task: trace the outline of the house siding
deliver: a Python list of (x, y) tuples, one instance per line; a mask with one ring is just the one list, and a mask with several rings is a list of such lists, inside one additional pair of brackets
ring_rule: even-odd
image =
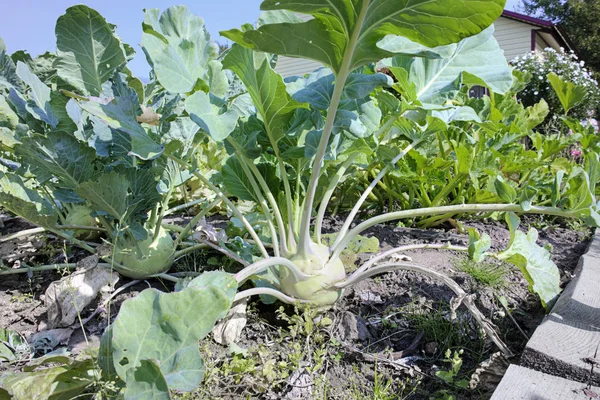
[(494, 22), (495, 30), (494, 35), (499, 44), (500, 48), (504, 50), (505, 56), (509, 62), (516, 57), (527, 53), (531, 51), (531, 31), (533, 27), (530, 25), (503, 17), (501, 17)]
[[(309, 73), (323, 66), (321, 63), (315, 61), (298, 58), (280, 56), (276, 65), (275, 71), (284, 77), (293, 76), (301, 76), (307, 73)], [(297, 14), (302, 19), (306, 21), (312, 18), (312, 16), (305, 14)]]

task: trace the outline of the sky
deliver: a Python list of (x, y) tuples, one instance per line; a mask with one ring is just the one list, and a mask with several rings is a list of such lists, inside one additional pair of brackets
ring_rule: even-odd
[[(129, 63), (129, 67), (136, 76), (147, 77), (149, 68), (139, 44), (141, 40), (141, 25), (144, 14), (143, 9), (156, 8), (163, 10), (172, 5), (182, 4), (187, 5), (191, 12), (202, 17), (212, 38), (219, 43), (228, 43), (226, 39), (219, 36), (218, 31), (236, 28), (247, 22), (253, 23), (258, 19), (261, 0), (198, 0), (192, 1), (178, 0), (32, 0), (0, 0), (0, 8), (2, 15), (0, 22), (0, 36), (4, 41), (9, 53), (19, 50), (26, 50), (34, 57), (47, 51), (54, 51), (56, 47), (55, 42), (54, 29), (57, 18), (69, 7), (76, 4), (84, 4), (100, 12), (108, 22), (117, 25), (117, 32), (124, 42), (133, 46), (137, 53), (135, 59)], [(507, 0), (506, 9), (513, 10), (520, 0)]]

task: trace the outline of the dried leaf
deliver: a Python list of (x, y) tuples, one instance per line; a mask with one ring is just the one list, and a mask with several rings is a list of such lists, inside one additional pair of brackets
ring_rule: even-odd
[(45, 293), (44, 303), (47, 308), (48, 328), (67, 327), (74, 323), (79, 313), (96, 298), (100, 290), (107, 286), (114, 286), (118, 281), (118, 274), (105, 268), (99, 267), (90, 267), (89, 261), (82, 262), (86, 267), (58, 281), (51, 283)]
[(239, 340), (241, 333), (247, 322), (246, 313), (247, 303), (247, 299), (243, 299), (235, 304), (230, 310), (226, 318), (220, 321), (213, 329), (213, 336), (215, 341), (220, 344), (227, 345), (233, 344)]

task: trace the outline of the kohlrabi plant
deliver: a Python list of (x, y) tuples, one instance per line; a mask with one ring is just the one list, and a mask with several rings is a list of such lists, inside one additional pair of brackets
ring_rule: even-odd
[[(211, 180), (194, 171), (197, 177), (217, 193), (244, 225), (261, 255), (258, 261), (244, 260), (245, 268), (235, 276), (240, 285), (252, 279), (258, 287), (238, 293), (238, 298), (256, 294), (269, 295), (288, 302), (309, 302), (325, 308), (335, 304), (345, 288), (371, 276), (400, 268), (430, 275), (449, 285), (503, 351), (509, 351), (461, 288), (445, 275), (411, 263), (383, 262), (388, 256), (411, 248), (426, 247), (467, 251), (478, 260), (490, 255), (511, 261), (520, 268), (545, 305), (560, 292), (558, 271), (547, 250), (536, 245), (537, 233), (533, 228), (527, 235), (517, 230), (519, 218), (513, 213), (536, 213), (582, 218), (597, 224), (594, 193), (596, 175), (582, 169), (570, 186), (575, 192), (561, 203), (564, 208), (532, 206), (532, 191), (518, 191), (500, 177), (494, 182), (496, 195), (505, 203), (439, 205), (378, 215), (352, 226), (366, 198), (398, 161), (414, 148), (428, 145), (454, 121), (481, 121), (472, 107), (454, 102), (464, 86), (481, 85), (500, 95), (509, 90), (513, 82), (512, 72), (492, 35), (494, 30), (489, 26), (502, 10), (503, 1), (408, 3), (394, 1), (342, 0), (321, 4), (267, 0), (262, 3), (263, 13), (257, 27), (247, 25), (221, 34), (236, 42), (223, 57), (223, 68), (234, 72), (243, 84), (252, 106), (242, 109), (201, 90), (186, 98), (185, 110), (198, 125), (216, 141), (224, 143), (230, 155), (223, 165), (220, 175)], [(428, 245), (401, 247), (381, 254), (348, 276), (339, 255), (365, 230), (377, 224), (407, 218), (483, 213), (506, 213), (513, 237), (507, 250), (498, 254), (489, 254), (490, 237), (472, 232), (470, 248)], [(354, 166), (378, 157), (387, 161), (358, 199), (333, 241), (323, 242), (322, 227), (328, 203), (337, 185)], [(271, 54), (305, 58), (321, 62), (325, 67), (303, 77), (282, 78), (273, 70)], [(226, 194), (255, 202), (268, 229), (258, 232)], [(404, 148), (379, 153), (377, 145), (382, 134), (409, 142)], [(451, 150), (464, 174), (469, 174), (468, 147)], [(397, 80), (395, 84), (389, 76), (375, 72), (378, 64), (386, 66)], [(173, 155), (169, 156), (185, 169), (190, 166)], [(401, 96), (381, 90), (392, 85)], [(295, 14), (309, 14), (312, 18), (305, 22)]]
[[(0, 52), (1, 111), (3, 160), (0, 201), (8, 209), (92, 252), (94, 248), (65, 233), (66, 204), (86, 205), (112, 244), (112, 251), (101, 256), (127, 276), (142, 278), (157, 276), (179, 281), (178, 292), (166, 294), (150, 289), (124, 304), (112, 327), (103, 335), (99, 360), (104, 374), (126, 383), (125, 398), (152, 391), (156, 398), (169, 398), (168, 389), (192, 391), (202, 379), (203, 365), (197, 344), (238, 299), (261, 294), (264, 300), (311, 303), (324, 309), (333, 306), (347, 287), (377, 274), (401, 269), (426, 274), (448, 285), (457, 295), (456, 307), (464, 303), (502, 352), (511, 354), (488, 321), (458, 284), (442, 273), (412, 263), (389, 260), (392, 255), (413, 248), (433, 248), (466, 251), (477, 261), (492, 255), (515, 263), (545, 304), (560, 292), (558, 271), (547, 249), (536, 246), (537, 231), (520, 232), (516, 213), (537, 213), (579, 218), (598, 224), (594, 193), (598, 175), (598, 159), (573, 174), (568, 193), (548, 207), (531, 205), (531, 198), (500, 179), (495, 190), (506, 203), (438, 205), (377, 215), (353, 225), (368, 195), (410, 150), (429, 145), (455, 121), (478, 121), (474, 108), (454, 101), (464, 86), (482, 85), (495, 93), (505, 93), (513, 83), (512, 72), (493, 37), (492, 22), (502, 13), (504, 1), (457, 0), (425, 1), (371, 0), (332, 0), (325, 2), (265, 0), (258, 26), (247, 25), (221, 34), (236, 43), (220, 57), (201, 20), (183, 7), (146, 11), (141, 45), (152, 68), (151, 82), (144, 86), (125, 67), (132, 50), (119, 40), (112, 25), (86, 6), (71, 7), (57, 23), (56, 75), (47, 74), (51, 86), (37, 78), (22, 60), (16, 64)], [(483, 212), (505, 213), (512, 234), (508, 249), (498, 254), (490, 254), (491, 237), (470, 231), (470, 246), (417, 245), (394, 248), (376, 256), (348, 275), (341, 255), (367, 229), (381, 223), (409, 218)], [(358, 166), (368, 165), (376, 157), (386, 161), (361, 194), (335, 237), (323, 235), (323, 223), (334, 189)], [(193, 176), (217, 197), (184, 227), (173, 240), (162, 222), (174, 190)], [(244, 267), (238, 273), (210, 272), (184, 282), (164, 273), (175, 257), (205, 246), (218, 249)], [(196, 246), (186, 240), (199, 237), (191, 229), (219, 201), (230, 211), (233, 225), (246, 232), (233, 240), (209, 235)], [(278, 55), (312, 59), (325, 67), (303, 77), (283, 78), (272, 69)], [(215, 172), (201, 171), (196, 153), (199, 143), (211, 140), (228, 152)], [(378, 147), (382, 135), (406, 146), (386, 149)], [(256, 204), (252, 213), (242, 210), (242, 201)], [(385, 65), (397, 80), (375, 71)], [(237, 289), (250, 280), (257, 286), (237, 293)], [(463, 150), (454, 150), (454, 158), (461, 159)], [(296, 14), (310, 15), (306, 22)], [(458, 166), (465, 173), (469, 163)]]
[[(158, 78), (145, 85), (128, 71), (127, 62), (133, 55), (133, 49), (121, 41), (110, 24), (95, 11), (85, 6), (73, 6), (59, 19), (56, 26), (57, 52), (32, 59), (26, 52), (18, 52), (9, 58), (4, 49), (0, 49), (0, 130), (2, 161), (0, 168), (0, 204), (10, 211), (91, 252), (96, 252), (95, 245), (81, 239), (91, 239), (90, 232), (101, 232), (112, 247), (98, 254), (119, 273), (132, 278), (146, 278), (166, 272), (180, 253), (183, 235), (175, 239), (163, 225), (163, 217), (170, 212), (169, 203), (179, 188), (193, 176), (164, 154), (164, 150), (188, 162), (200, 144), (196, 135), (201, 129), (188, 115), (182, 116), (183, 106), (181, 98), (198, 86), (222, 95), (229, 89), (228, 77), (221, 69), (216, 46), (210, 40), (202, 21), (181, 7), (168, 11), (185, 24), (189, 23), (198, 41), (185, 50), (199, 58), (191, 63), (193, 83), (185, 87), (185, 80), (162, 78), (175, 76), (172, 71), (165, 73), (161, 64), (174, 58), (160, 55), (173, 50), (155, 35), (144, 36), (144, 48)], [(204, 214), (200, 213), (182, 232), (189, 231)], [(173, 40), (186, 41), (186, 38), (168, 36)], [(149, 19), (158, 10), (148, 10)], [(173, 24), (164, 30), (176, 31)]]

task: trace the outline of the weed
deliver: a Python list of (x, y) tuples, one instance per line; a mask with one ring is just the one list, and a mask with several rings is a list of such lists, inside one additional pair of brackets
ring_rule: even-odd
[[(440, 304), (439, 308), (432, 310), (416, 309), (415, 305), (409, 305), (406, 316), (410, 323), (414, 326), (417, 331), (424, 331), (425, 342), (434, 342), (438, 344), (438, 348), (468, 348), (476, 354), (481, 354), (484, 346), (484, 341), (479, 330), (473, 328), (469, 321), (460, 314), (456, 319), (451, 320), (450, 315), (450, 311), (445, 304)], [(435, 358), (440, 356), (436, 353)]]
[(486, 262), (484, 261), (477, 263), (465, 257), (464, 258), (460, 258), (455, 262), (454, 267), (458, 270), (467, 273), (480, 284), (496, 289), (501, 288), (506, 286), (506, 280), (507, 270), (504, 265), (491, 262)]

